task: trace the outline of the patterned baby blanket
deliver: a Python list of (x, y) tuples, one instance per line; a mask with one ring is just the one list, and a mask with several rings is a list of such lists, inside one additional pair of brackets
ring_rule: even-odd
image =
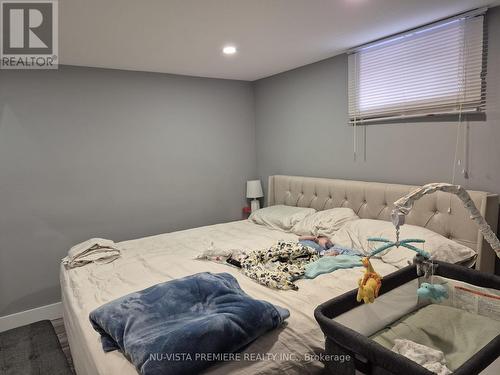
[(305, 271), (305, 267), (308, 263), (316, 261), (319, 257), (314, 249), (296, 242), (279, 241), (268, 249), (254, 251), (250, 253), (241, 261), (242, 271), (244, 274), (261, 284), (271, 288), (286, 290), (288, 289), (299, 290), (293, 281), (303, 276)]

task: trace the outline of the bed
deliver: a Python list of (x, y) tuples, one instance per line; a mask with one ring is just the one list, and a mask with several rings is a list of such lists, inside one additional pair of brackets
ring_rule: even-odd
[[(219, 363), (208, 370), (206, 374), (267, 374), (271, 373), (310, 374), (322, 372), (324, 367), (320, 360), (324, 345), (324, 336), (314, 318), (313, 312), (316, 306), (334, 297), (357, 287), (357, 280), (362, 272), (361, 268), (339, 270), (310, 280), (298, 280), (299, 291), (278, 291), (269, 289), (252, 281), (237, 270), (224, 265), (192, 259), (212, 243), (219, 248), (250, 250), (270, 246), (278, 240), (296, 240), (297, 235), (254, 224), (247, 219), (122, 242), (118, 244), (123, 250), (121, 258), (106, 265), (91, 265), (69, 270), (61, 267), (61, 283), (64, 321), (77, 375), (138, 374), (132, 364), (119, 352), (104, 353), (100, 344), (99, 336), (91, 327), (88, 317), (90, 311), (111, 300), (158, 283), (200, 272), (229, 272), (237, 279), (243, 289), (252, 297), (265, 300), (289, 309), (291, 315), (285, 327), (270, 332), (249, 345), (243, 352), (249, 354), (244, 361)], [(336, 207), (351, 207), (361, 218), (389, 220), (392, 202), (412, 190), (414, 186), (291, 176), (270, 176), (268, 188), (268, 205), (283, 205), (315, 208), (321, 210)], [(445, 193), (437, 193), (419, 200), (408, 217), (408, 223), (425, 227), (477, 251), (475, 268), (491, 273), (495, 254), (469, 219), (465, 210), (458, 199)], [(484, 192), (469, 192), (479, 210), (495, 231), (498, 217), (498, 196)], [(374, 258), (373, 265), (383, 276), (395, 272), (397, 268)]]

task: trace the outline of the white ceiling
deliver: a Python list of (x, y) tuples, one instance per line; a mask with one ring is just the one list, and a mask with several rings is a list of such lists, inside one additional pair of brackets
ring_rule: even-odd
[[(160, 72), (209, 77), (248, 80), (252, 81), (330, 57), (340, 53), (351, 47), (471, 9), (497, 2), (493, 0), (69, 0), (59, 1), (60, 23), (60, 64)], [(221, 52), (222, 47), (230, 42), (238, 47), (238, 54), (224, 57)]]

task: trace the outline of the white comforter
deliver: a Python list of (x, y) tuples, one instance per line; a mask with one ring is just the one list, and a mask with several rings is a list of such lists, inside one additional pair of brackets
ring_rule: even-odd
[[(324, 337), (313, 315), (314, 308), (323, 302), (355, 287), (363, 269), (359, 268), (336, 271), (330, 274), (320, 276), (313, 280), (297, 280), (300, 291), (282, 291), (272, 290), (256, 283), (240, 273), (237, 269), (220, 264), (192, 259), (213, 243), (216, 248), (249, 250), (266, 247), (281, 239), (289, 240), (298, 238), (293, 234), (272, 230), (245, 220), (170, 233), (118, 243), (118, 247), (122, 250), (120, 259), (108, 264), (90, 264), (79, 268), (68, 270), (61, 268), (61, 283), (63, 295), (64, 318), (76, 370), (79, 375), (130, 375), (138, 373), (131, 363), (119, 352), (104, 353), (100, 344), (99, 336), (91, 327), (88, 317), (89, 312), (100, 305), (131, 292), (143, 289), (152, 285), (199, 272), (229, 272), (237, 278), (243, 290), (254, 298), (262, 299), (289, 309), (291, 314), (286, 326), (269, 333), (252, 343), (243, 353), (257, 353), (243, 361), (219, 363), (208, 370), (208, 374), (268, 374), (273, 373), (304, 374), (321, 372), (323, 365), (314, 355), (321, 352), (324, 346)], [(372, 260), (375, 270), (384, 275), (397, 269), (378, 260)]]

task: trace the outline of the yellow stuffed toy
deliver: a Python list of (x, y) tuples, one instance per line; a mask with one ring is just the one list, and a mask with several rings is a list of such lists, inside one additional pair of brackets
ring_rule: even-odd
[(359, 286), (357, 296), (357, 301), (360, 302), (363, 300), (365, 304), (368, 303), (373, 303), (378, 296), (381, 285), (381, 277), (374, 269), (370, 262), (369, 258), (365, 257), (362, 260), (363, 265), (366, 269), (364, 275), (358, 282)]

